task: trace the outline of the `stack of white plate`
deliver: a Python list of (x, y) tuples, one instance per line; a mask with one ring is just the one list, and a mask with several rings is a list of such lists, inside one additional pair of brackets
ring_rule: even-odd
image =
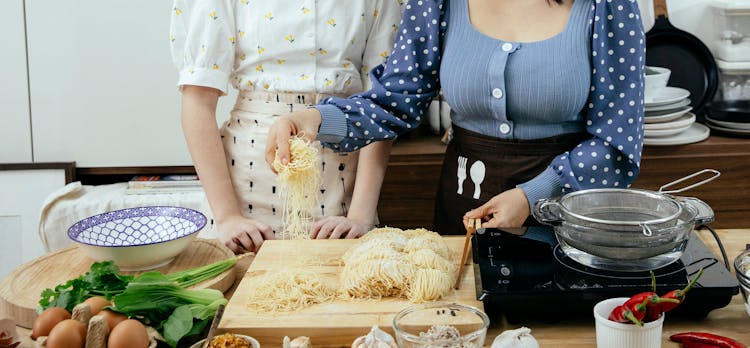
[(646, 95), (645, 102), (645, 124), (644, 145), (678, 145), (698, 142), (706, 139), (711, 131), (705, 126), (695, 122), (696, 116), (690, 112), (692, 108), (689, 101), (690, 91), (680, 88), (668, 86), (655, 91), (653, 95)]

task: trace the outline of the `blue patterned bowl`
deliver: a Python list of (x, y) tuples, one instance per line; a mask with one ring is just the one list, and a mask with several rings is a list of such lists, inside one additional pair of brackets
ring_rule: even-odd
[(189, 245), (206, 223), (206, 217), (198, 211), (186, 208), (169, 206), (146, 206), (113, 211), (91, 216), (76, 223), (67, 230), (69, 238), (78, 243), (81, 250), (96, 261), (113, 260), (122, 270), (129, 271), (153, 269), (168, 264)]

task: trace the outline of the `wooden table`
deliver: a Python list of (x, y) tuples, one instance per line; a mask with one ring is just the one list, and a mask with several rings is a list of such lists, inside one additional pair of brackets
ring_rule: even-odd
[[(742, 296), (738, 294), (732, 298), (731, 303), (726, 307), (712, 311), (704, 320), (698, 321), (679, 320), (667, 317), (663, 329), (663, 347), (680, 347), (680, 345), (669, 341), (668, 337), (674, 333), (688, 331), (705, 331), (733, 338), (750, 346), (750, 318), (745, 309)], [(525, 326), (530, 328), (541, 347), (596, 347), (594, 322), (593, 318), (586, 320), (576, 320), (564, 321), (552, 324), (541, 321), (537, 322), (523, 322), (518, 325), (509, 325), (505, 322), (496, 322), (492, 324), (488, 332), (485, 346), (489, 347), (495, 337), (504, 330)], [(746, 244), (750, 242), (750, 229), (716, 230), (723, 243), (730, 262), (744, 249)], [(703, 230), (696, 232), (713, 252), (720, 257), (720, 253), (710, 232)], [(244, 274), (253, 258), (248, 257), (241, 260), (236, 267), (238, 274)], [(26, 338), (20, 347), (33, 347), (32, 343), (28, 338), (29, 330), (22, 328), (18, 328), (20, 334)], [(341, 342), (341, 347), (349, 347), (352, 342)], [(230, 289), (227, 295), (231, 296), (234, 289)], [(237, 284), (241, 277), (237, 277)]]

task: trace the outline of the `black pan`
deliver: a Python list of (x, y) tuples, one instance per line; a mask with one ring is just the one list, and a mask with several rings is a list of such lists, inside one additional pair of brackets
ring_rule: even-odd
[(667, 10), (665, 0), (654, 0), (654, 7), (657, 18), (654, 27), (646, 34), (646, 65), (651, 66), (658, 66), (672, 69), (668, 85), (685, 89), (690, 91), (691, 104), (695, 113), (702, 119), (708, 105), (715, 95), (718, 85), (718, 68), (713, 56), (707, 47), (696, 37), (673, 26), (668, 20)]
[(734, 100), (730, 101), (719, 101), (711, 103), (711, 104), (707, 112), (711, 119), (722, 121), (740, 123), (750, 123), (750, 100)]

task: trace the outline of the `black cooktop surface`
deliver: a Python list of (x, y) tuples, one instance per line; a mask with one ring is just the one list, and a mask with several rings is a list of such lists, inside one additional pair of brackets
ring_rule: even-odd
[[(607, 271), (584, 266), (566, 256), (559, 247), (552, 228), (546, 227), (529, 227), (504, 231), (493, 229), (479, 229), (472, 240), (475, 276), (477, 280), (477, 297), (484, 302), (486, 311), (491, 314), (503, 313), (511, 320), (524, 318), (537, 319), (549, 318), (551, 314), (570, 316), (590, 316), (593, 305), (605, 298), (628, 296), (651, 289), (650, 272)], [(684, 288), (700, 268), (704, 268), (703, 274), (688, 294), (686, 301), (669, 315), (703, 319), (712, 309), (725, 307), (739, 290), (737, 280), (726, 268), (723, 262), (715, 257), (698, 236), (693, 234), (681, 258), (677, 261), (654, 271), (658, 293), (662, 294), (675, 289)]]

